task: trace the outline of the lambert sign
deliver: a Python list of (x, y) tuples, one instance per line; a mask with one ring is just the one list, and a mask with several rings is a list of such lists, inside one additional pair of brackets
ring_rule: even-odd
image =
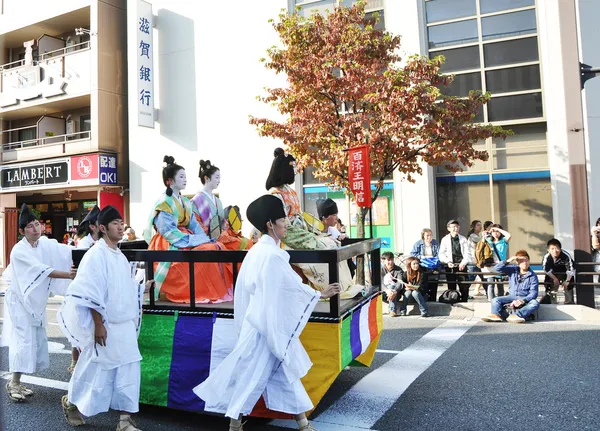
[(4, 189), (13, 188), (33, 187), (43, 185), (49, 185), (66, 184), (69, 180), (69, 165), (67, 160), (48, 163), (42, 163), (33, 165), (10, 167), (3, 168), (1, 172), (0, 183), (0, 188)]

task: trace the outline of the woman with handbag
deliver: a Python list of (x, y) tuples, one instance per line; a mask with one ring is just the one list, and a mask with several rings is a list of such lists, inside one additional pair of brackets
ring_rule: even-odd
[(410, 254), (411, 256), (419, 259), (422, 267), (426, 270), (424, 274), (427, 284), (426, 296), (427, 301), (434, 302), (436, 301), (439, 278), (438, 272), (438, 268), (440, 264), (438, 257), (439, 248), (439, 244), (433, 237), (432, 229), (424, 228), (421, 232), (421, 239), (415, 243)]
[[(485, 262), (485, 267), (481, 268), (483, 273), (489, 272), (493, 272), (493, 267), (497, 264), (506, 260), (508, 253), (508, 244), (512, 237), (510, 233), (504, 230), (500, 224), (494, 224), (490, 227), (489, 231), (484, 233), (482, 241), (486, 241), (492, 250), (492, 258)], [(488, 283), (486, 287), (489, 302), (491, 302), (495, 296), (495, 286), (494, 281), (498, 282), (502, 280), (502, 276), (494, 276), (486, 277), (485, 279)], [(498, 286), (498, 296), (504, 296), (504, 286), (501, 282)]]

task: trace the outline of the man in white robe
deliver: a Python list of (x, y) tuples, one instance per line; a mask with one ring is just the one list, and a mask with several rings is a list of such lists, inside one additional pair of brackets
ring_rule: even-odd
[[(87, 235), (79, 240), (76, 246), (77, 249), (88, 249), (94, 245), (99, 238), (99, 232), (97, 222), (99, 212), (100, 214), (100, 209), (96, 204), (82, 221), (80, 227)], [(79, 356), (79, 349), (72, 345), (72, 358), (71, 363), (68, 368), (68, 372), (72, 373), (77, 363)]]
[(271, 195), (265, 195), (251, 203), (247, 211), (247, 219), (264, 234), (247, 254), (242, 265), (235, 287), (234, 306), (234, 317), (238, 340), (234, 349), (202, 384), (194, 388), (194, 392), (205, 402), (205, 411), (222, 413), (231, 418), (230, 431), (242, 431), (241, 415), (250, 413), (258, 400), (263, 395), (267, 407), (272, 410), (295, 415), (299, 429), (304, 431), (315, 430), (308, 421), (305, 412), (312, 409), (313, 405), (300, 379), (306, 375), (312, 364), (300, 341), (299, 337), (319, 299), (331, 297), (341, 291), (338, 282), (319, 292), (302, 283), (300, 278), (289, 265), (289, 254), (280, 248), (280, 241), (285, 238), (287, 229), (284, 210), (279, 199)]
[(99, 236), (99, 232), (97, 223), (98, 215), (100, 212), (99, 206), (95, 205), (92, 210), (88, 213), (81, 223), (80, 229), (84, 229), (84, 232), (88, 234), (79, 240), (77, 244), (77, 249), (89, 249), (97, 241)]
[(7, 383), (6, 388), (9, 398), (20, 403), (33, 394), (32, 390), (25, 387), (20, 383), (22, 373), (30, 374), (49, 367), (48, 345), (46, 331), (47, 322), (46, 315), (46, 306), (50, 292), (62, 295), (75, 274), (71, 269), (72, 265), (71, 247), (59, 243), (55, 240), (41, 236), (41, 226), (39, 220), (24, 203), (19, 218), (19, 231), (24, 237), (13, 248), (10, 255), (10, 263), (7, 269), (9, 286), (5, 298), (5, 317), (3, 335), (9, 346), (9, 370), (12, 374), (11, 380)]
[(81, 354), (69, 383), (68, 394), (62, 397), (62, 404), (65, 416), (69, 424), (76, 426), (85, 424), (82, 415), (91, 416), (113, 409), (120, 412), (117, 431), (138, 431), (130, 416), (139, 411), (140, 375), (140, 362), (142, 358), (138, 349), (137, 338), (141, 323), (141, 313), (144, 287), (134, 280), (134, 269), (117, 246), (123, 234), (123, 220), (117, 209), (108, 205), (99, 213), (98, 220), (101, 237), (84, 256), (78, 269), (78, 275), (69, 287), (63, 304), (57, 316), (59, 324), (64, 334), (73, 344), (81, 349)]

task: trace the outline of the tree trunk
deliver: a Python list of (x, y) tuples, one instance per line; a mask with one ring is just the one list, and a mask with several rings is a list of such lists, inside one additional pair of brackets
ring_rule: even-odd
[[(365, 239), (365, 223), (366, 215), (368, 212), (368, 208), (357, 207), (357, 238), (361, 239)], [(365, 284), (365, 264), (364, 255), (359, 255), (356, 259), (356, 283), (363, 285)]]

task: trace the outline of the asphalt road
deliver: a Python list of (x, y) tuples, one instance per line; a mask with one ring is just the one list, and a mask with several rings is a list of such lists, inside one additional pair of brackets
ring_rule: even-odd
[[(392, 319), (384, 317), (385, 328), (373, 366), (369, 368), (353, 368), (342, 372), (314, 413), (315, 424), (320, 431), (373, 429), (378, 431), (419, 430), (475, 431), (492, 429), (587, 430), (600, 430), (598, 402), (600, 398), (600, 326), (567, 322), (539, 322), (521, 325), (495, 324), (434, 318), (425, 319), (414, 317)], [(16, 404), (9, 401), (3, 389), (0, 395), (4, 430), (47, 431), (70, 430), (63, 417), (59, 399), (66, 391), (44, 386), (31, 386), (36, 392), (28, 403)], [(136, 421), (142, 430), (228, 430), (227, 421), (221, 418), (142, 405)], [(48, 379), (50, 385), (68, 381), (67, 367), (70, 361), (65, 341), (56, 325), (50, 325), (48, 331), (53, 351), (50, 356), (51, 367), (35, 376)], [(110, 412), (89, 419), (81, 430), (115, 430), (117, 418), (116, 413)], [(272, 425), (269, 421), (250, 420), (244, 429), (270, 431), (291, 429)], [(7, 348), (0, 348), (0, 370), (7, 371)], [(54, 323), (58, 302), (52, 300), (48, 307), (49, 320)]]

